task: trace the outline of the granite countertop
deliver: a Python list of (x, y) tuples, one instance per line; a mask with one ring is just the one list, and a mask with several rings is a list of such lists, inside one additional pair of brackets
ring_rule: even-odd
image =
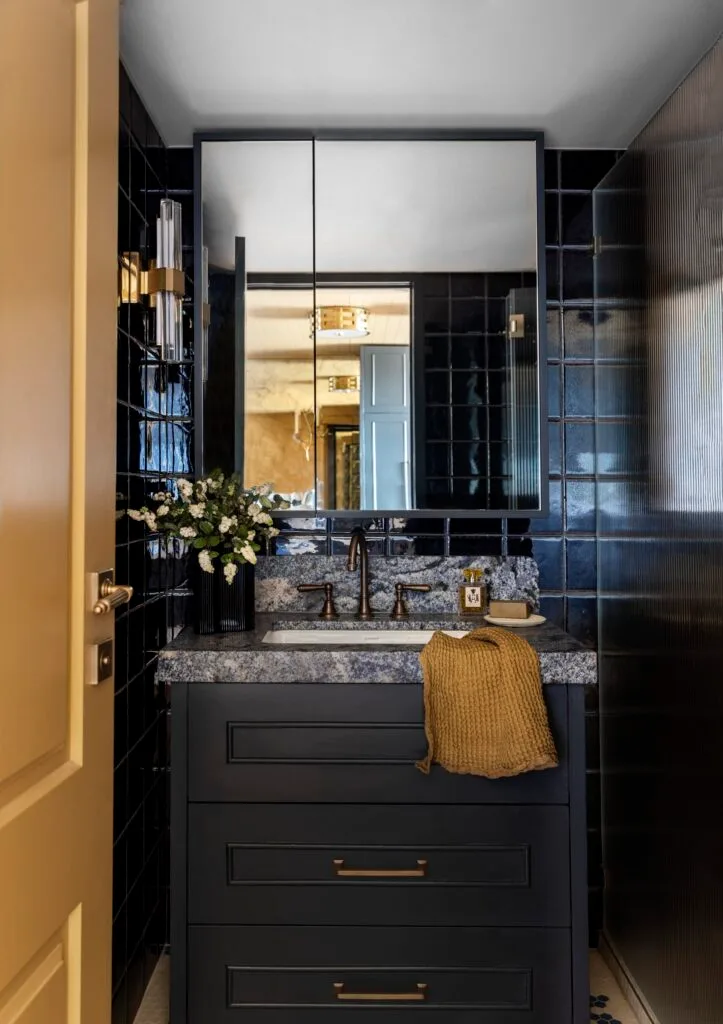
[[(158, 679), (163, 682), (325, 682), (341, 683), (372, 682), (394, 684), (421, 683), (422, 677), (418, 654), (422, 647), (409, 645), (299, 644), (270, 645), (262, 643), (265, 632), (272, 629), (441, 629), (460, 630), (477, 628), (485, 623), (453, 613), (435, 613), (398, 622), (380, 617), (365, 623), (346, 615), (330, 623), (299, 613), (258, 613), (255, 631), (201, 636), (187, 628), (159, 654)], [(539, 655), (542, 683), (590, 685), (597, 683), (597, 655), (556, 626), (548, 623), (520, 631)]]

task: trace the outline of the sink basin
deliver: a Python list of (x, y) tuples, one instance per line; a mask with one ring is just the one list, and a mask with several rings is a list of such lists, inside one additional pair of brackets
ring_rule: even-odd
[[(373, 629), (354, 629), (318, 630), (273, 630), (266, 633), (263, 638), (263, 643), (269, 644), (286, 645), (290, 644), (327, 646), (334, 645), (391, 645), (424, 646), (431, 638), (435, 630)], [(467, 635), (467, 631), (443, 630), (448, 635), (455, 638), (461, 638)]]

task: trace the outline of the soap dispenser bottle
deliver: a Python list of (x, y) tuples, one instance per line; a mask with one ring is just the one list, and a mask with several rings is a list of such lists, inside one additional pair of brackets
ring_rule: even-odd
[(486, 610), (486, 588), (483, 583), (483, 570), (476, 568), (468, 568), (462, 571), (465, 581), (459, 588), (459, 600), (461, 613), (465, 615), (482, 615)]

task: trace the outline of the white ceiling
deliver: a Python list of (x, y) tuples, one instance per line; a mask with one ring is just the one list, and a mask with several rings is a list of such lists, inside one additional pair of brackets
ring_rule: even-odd
[[(246, 265), (248, 272), (312, 272), (314, 249), (314, 209), (316, 222), (316, 269), (323, 273), (389, 273), (482, 272), (535, 270), (537, 256), (535, 143), (525, 141), (413, 142), (317, 142), (313, 162), (311, 142), (204, 142), (202, 153), (204, 244), (208, 246), (210, 264), (232, 269), (236, 235), (246, 238)], [(313, 193), (312, 166), (317, 180)]]
[(123, 0), (120, 44), (125, 65), (168, 145), (189, 145), (195, 130), (254, 128), (495, 127), (544, 129), (548, 146), (625, 148), (723, 30), (723, 2), (717, 0), (284, 0)]

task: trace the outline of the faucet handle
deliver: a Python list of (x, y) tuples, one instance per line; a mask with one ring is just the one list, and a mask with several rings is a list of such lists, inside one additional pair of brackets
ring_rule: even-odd
[(395, 585), (395, 603), (389, 618), (396, 620), (402, 619), (408, 617), (408, 610), (403, 596), (405, 591), (429, 592), (433, 588), (428, 584), (408, 584), (398, 581)]
[(326, 620), (335, 620), (339, 617), (334, 604), (333, 597), (333, 584), (329, 582), (314, 584), (301, 584), (297, 586), (297, 590), (302, 593), (320, 591), (324, 591), (325, 599), (322, 610), (319, 614), (319, 618)]

